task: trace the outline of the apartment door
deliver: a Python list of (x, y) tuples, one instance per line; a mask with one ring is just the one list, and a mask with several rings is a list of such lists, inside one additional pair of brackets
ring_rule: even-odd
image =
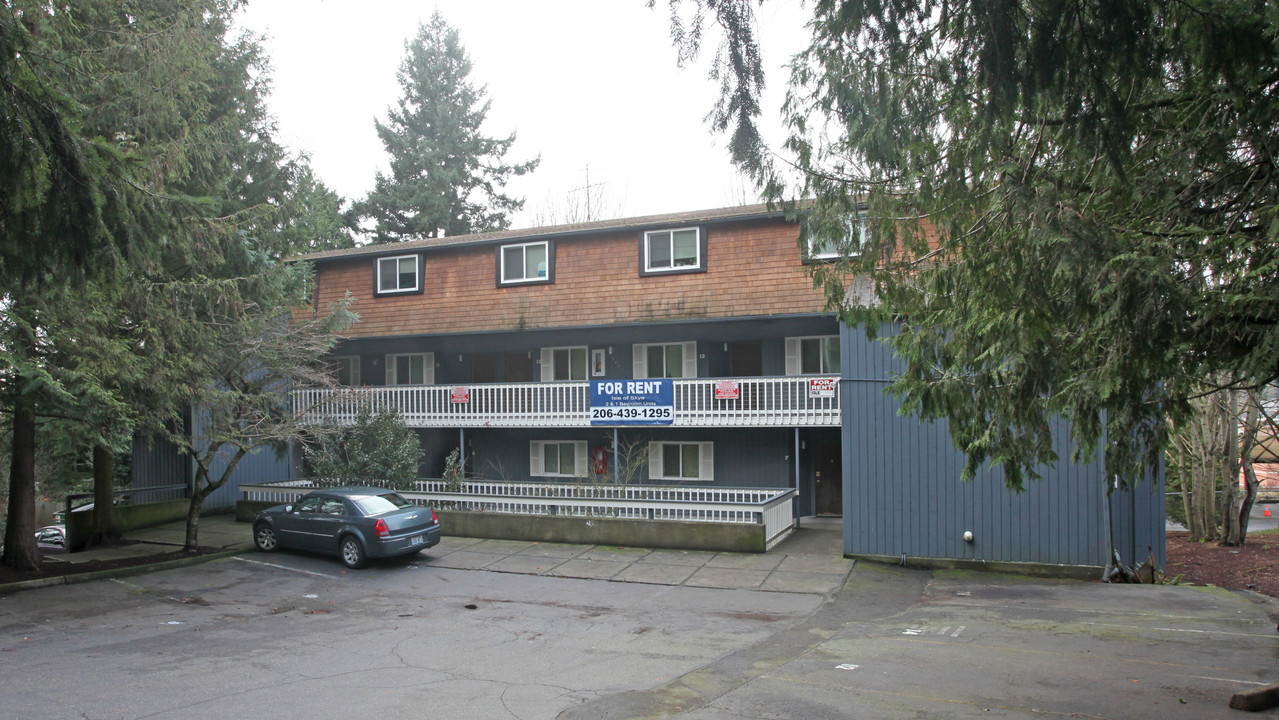
[[(735, 342), (730, 345), (730, 371), (732, 376), (736, 378), (747, 378), (763, 376), (762, 343), (758, 341), (751, 342)], [(759, 386), (749, 383), (742, 383), (740, 390), (740, 403), (743, 408), (756, 409), (760, 407), (761, 390)]]
[(496, 355), (489, 353), (477, 353), (469, 356), (471, 372), (471, 383), (497, 383), (497, 360)]
[(823, 441), (814, 443), (815, 496), (816, 514), (821, 515), (842, 515), (842, 468), (841, 447), (839, 442)]
[(751, 342), (735, 342), (730, 345), (730, 362), (731, 374), (735, 377), (757, 377), (763, 375), (762, 350), (762, 343), (758, 341)]
[(533, 360), (526, 354), (522, 353), (506, 353), (505, 358), (505, 381), (514, 383), (519, 382), (534, 382)]

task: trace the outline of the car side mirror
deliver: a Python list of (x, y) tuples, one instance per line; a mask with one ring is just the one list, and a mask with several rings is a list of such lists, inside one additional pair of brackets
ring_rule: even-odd
[(292, 505), (286, 505), (284, 509), (284, 511), (290, 513), (294, 511), (294, 506)]

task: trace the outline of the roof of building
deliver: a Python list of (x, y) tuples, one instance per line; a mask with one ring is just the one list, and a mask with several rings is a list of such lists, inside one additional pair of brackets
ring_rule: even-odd
[(498, 242), (569, 236), (606, 231), (637, 229), (646, 227), (765, 218), (783, 218), (786, 211), (766, 204), (755, 204), (696, 211), (643, 216), (523, 229), (516, 229), (380, 244), (370, 244), (357, 247), (325, 251), (303, 255), (299, 259), (312, 261), (393, 254), (402, 254), (407, 251)]

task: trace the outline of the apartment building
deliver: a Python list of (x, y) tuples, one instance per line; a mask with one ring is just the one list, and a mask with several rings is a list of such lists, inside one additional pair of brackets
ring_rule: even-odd
[(797, 489), (797, 515), (842, 515), (847, 555), (1103, 567), (1117, 554), (1130, 565), (1152, 554), (1163, 567), (1163, 478), (1131, 491), (1112, 491), (1100, 462), (1071, 463), (1064, 424), (1059, 430), (1061, 462), (1021, 494), (1006, 491), (998, 468), (987, 468), (972, 482), (960, 483), (962, 456), (952, 448), (945, 425), (898, 415), (899, 403), (881, 392), (898, 365), (890, 350), (824, 312), (824, 298), (805, 272), (806, 263), (824, 261), (831, 249), (798, 247), (800, 224), (763, 204), (344, 249), (307, 255), (316, 272), (316, 311), (350, 292), (359, 318), (331, 356), (344, 389), (294, 391), (294, 409), (322, 420), (350, 421), (361, 404), (396, 407), (419, 434), (426, 453), (421, 475), (439, 477), (450, 452), (459, 450), (469, 476), (512, 481), (566, 480)]

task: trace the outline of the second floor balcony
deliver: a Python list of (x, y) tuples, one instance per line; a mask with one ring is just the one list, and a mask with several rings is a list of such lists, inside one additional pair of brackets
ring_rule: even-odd
[[(420, 428), (469, 428), (592, 427), (590, 382), (543, 382), (478, 384), (459, 386), (435, 385), (300, 389), (292, 392), (293, 411), (314, 423), (353, 424), (361, 407), (367, 406), (374, 412), (396, 408), (408, 426)], [(675, 379), (671, 427), (836, 427), (841, 424), (838, 376), (787, 376), (781, 377)]]

